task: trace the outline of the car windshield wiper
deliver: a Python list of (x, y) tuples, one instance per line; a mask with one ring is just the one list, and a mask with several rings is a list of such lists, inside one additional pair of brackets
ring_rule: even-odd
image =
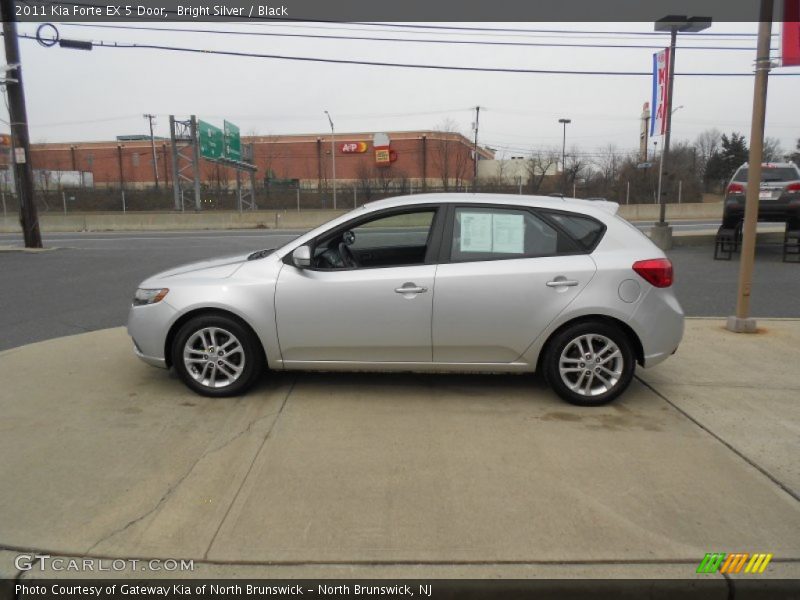
[(275, 249), (265, 249), (254, 252), (247, 257), (247, 260), (254, 260), (261, 259), (273, 253)]

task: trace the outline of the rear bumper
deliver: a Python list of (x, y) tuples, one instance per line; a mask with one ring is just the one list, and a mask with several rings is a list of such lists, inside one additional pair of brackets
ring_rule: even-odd
[(643, 353), (643, 366), (647, 368), (657, 365), (675, 353), (682, 339), (684, 331), (684, 313), (671, 288), (666, 289), (650, 288), (640, 302), (629, 323), (638, 335), (642, 345)]
[[(800, 197), (795, 198), (772, 200), (759, 200), (758, 220), (768, 222), (784, 222), (795, 219), (800, 221)], [(740, 220), (744, 218), (745, 200), (736, 198), (738, 199), (726, 199), (724, 209), (723, 221), (734, 220)]]

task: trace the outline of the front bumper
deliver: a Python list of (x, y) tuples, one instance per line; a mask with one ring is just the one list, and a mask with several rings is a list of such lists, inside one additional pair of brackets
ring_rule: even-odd
[(143, 361), (149, 365), (167, 369), (166, 359), (162, 357), (161, 358), (157, 357), (148, 356), (142, 353), (135, 340), (133, 340), (134, 350), (135, 355)]
[(177, 315), (177, 311), (164, 300), (155, 304), (140, 306), (132, 306), (129, 312), (127, 330), (133, 341), (135, 354), (146, 363), (157, 367), (166, 368), (165, 345), (167, 334)]

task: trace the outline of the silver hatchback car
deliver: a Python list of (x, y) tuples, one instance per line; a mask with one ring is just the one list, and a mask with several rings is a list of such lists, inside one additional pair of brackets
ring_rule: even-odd
[(136, 292), (127, 327), (137, 355), (150, 364), (174, 369), (192, 390), (208, 396), (238, 395), (252, 385), (264, 370), (350, 370), (527, 373), (541, 370), (552, 388), (567, 401), (580, 405), (599, 405), (613, 400), (628, 387), (637, 364), (649, 368), (675, 353), (683, 333), (683, 312), (671, 289), (673, 275), (671, 262), (646, 236), (616, 214), (617, 204), (545, 197), (480, 194), (425, 194), (376, 201), (347, 213), (277, 249), (191, 264), (155, 275), (142, 283)]

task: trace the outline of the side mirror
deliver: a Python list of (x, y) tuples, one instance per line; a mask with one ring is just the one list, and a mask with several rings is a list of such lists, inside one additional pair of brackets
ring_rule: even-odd
[(301, 269), (311, 267), (311, 251), (310, 246), (304, 245), (295, 249), (292, 254), (292, 261), (295, 267)]

